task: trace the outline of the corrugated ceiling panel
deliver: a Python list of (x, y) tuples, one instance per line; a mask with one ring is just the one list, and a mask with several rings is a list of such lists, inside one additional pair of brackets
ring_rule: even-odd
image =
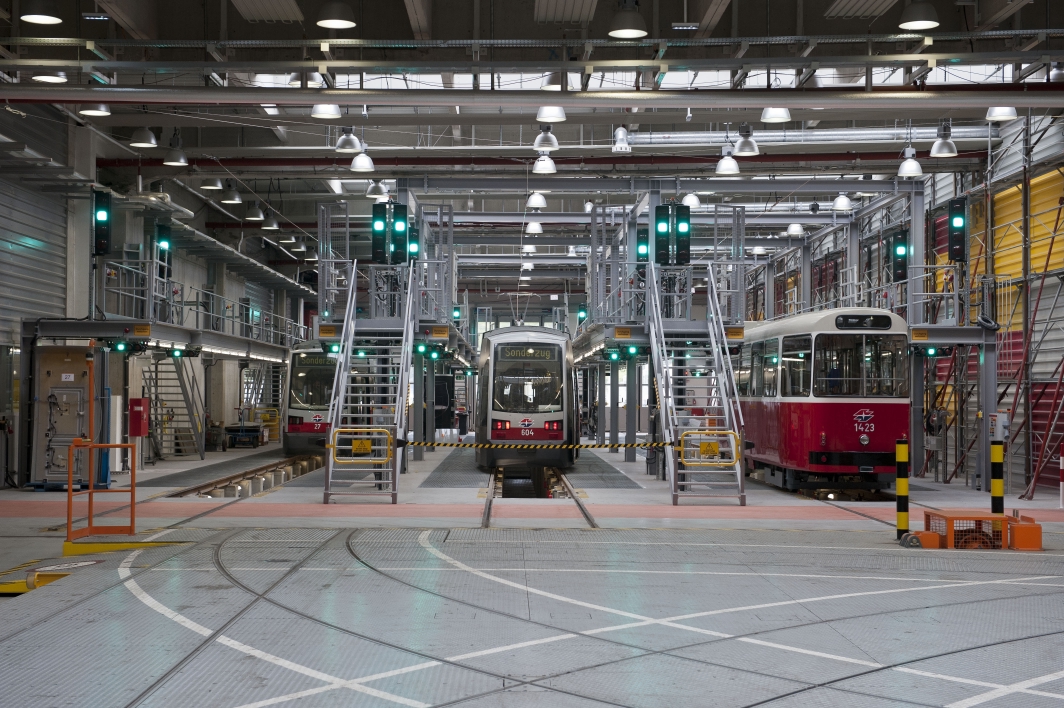
[(870, 18), (880, 16), (893, 6), (897, 0), (836, 0), (824, 13), (825, 17), (831, 19)]
[(534, 15), (536, 23), (565, 23), (582, 24), (590, 22), (594, 14), (598, 0), (535, 0)]
[(295, 0), (233, 0), (233, 4), (243, 17), (250, 22), (281, 22), (286, 23), (303, 21), (304, 17)]

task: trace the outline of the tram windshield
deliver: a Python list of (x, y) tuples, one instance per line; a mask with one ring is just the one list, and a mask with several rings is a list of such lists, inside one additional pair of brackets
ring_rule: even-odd
[(500, 344), (495, 348), (493, 410), (512, 413), (545, 413), (562, 411), (564, 399), (561, 354), (561, 348), (557, 345), (519, 343), (521, 344)]
[(290, 377), (290, 394), (289, 407), (293, 409), (328, 409), (335, 374), (336, 360), (319, 351), (308, 353), (298, 353), (293, 356)]
[(816, 337), (814, 351), (814, 395), (821, 397), (845, 396), (860, 397), (908, 397), (909, 387), (907, 360), (907, 336), (899, 334), (821, 334)]

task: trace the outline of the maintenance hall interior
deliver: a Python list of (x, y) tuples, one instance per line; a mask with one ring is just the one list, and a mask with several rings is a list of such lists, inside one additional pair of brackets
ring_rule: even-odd
[(1033, 0), (0, 0), (0, 706), (115, 708), (429, 708), (1064, 707), (1064, 1)]

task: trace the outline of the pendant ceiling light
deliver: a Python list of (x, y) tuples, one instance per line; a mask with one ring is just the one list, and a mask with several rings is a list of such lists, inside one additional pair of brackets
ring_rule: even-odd
[(594, 210), (595, 206), (592, 201), (589, 200), (584, 203), (584, 209), (585, 213), (590, 213)]
[(849, 212), (853, 209), (851, 200), (844, 193), (840, 193), (838, 197), (837, 196), (832, 205), (832, 210), (836, 212)]
[(543, 233), (543, 229), (541, 223), (537, 222), (528, 222), (526, 226), (525, 233), (535, 235)]
[(987, 112), (985, 120), (992, 122), (1004, 122), (1018, 119), (1017, 110), (1013, 107), (990, 107)]
[(804, 236), (804, 229), (802, 225), (798, 223), (793, 223), (788, 226), (786, 232), (787, 236), (794, 237), (799, 237)]
[(296, 243), (297, 244), (290, 249), (293, 252), (306, 252), (307, 250), (306, 246), (304, 242), (301, 241)]
[(268, 208), (265, 212), (265, 218), (261, 225), (261, 229), (274, 231), (275, 230), (279, 230), (279, 224), (277, 219), (273, 216), (271, 211)]
[(246, 212), (245, 219), (249, 221), (265, 221), (265, 216), (262, 210), (259, 206), (258, 200), (255, 200), (252, 205)]
[(104, 104), (87, 104), (81, 106), (78, 110), (79, 115), (94, 116), (110, 116), (111, 112), (108, 105)]
[(544, 195), (538, 192), (533, 192), (526, 201), (526, 209), (534, 210), (545, 209), (547, 205)]
[(543, 130), (534, 140), (533, 149), (540, 153), (553, 151), (559, 149), (559, 144), (557, 139), (549, 129), (547, 125), (547, 130)]
[(547, 153), (542, 153), (533, 165), (532, 174), (554, 174), (557, 172), (556, 167), (554, 162)]
[(374, 163), (370, 157), (365, 151), (355, 156), (350, 167), (351, 171), (364, 173), (373, 172), (375, 169)]
[(1052, 66), (1049, 76), (1049, 82), (1056, 83), (1064, 82), (1064, 63), (1056, 62)]
[(148, 128), (143, 127), (135, 130), (130, 139), (129, 146), (139, 148), (154, 148), (158, 146), (157, 140), (154, 133)]
[(59, 71), (46, 71), (33, 73), (32, 80), (36, 82), (56, 84), (66, 83), (68, 79), (65, 72)]
[(536, 249), (535, 245), (531, 244), (526, 244), (522, 246), (522, 253), (536, 253)]
[(744, 157), (755, 156), (759, 154), (759, 150), (755, 140), (752, 137), (752, 130), (747, 122), (740, 125), (739, 132), (740, 138), (736, 143), (733, 150), (733, 155)]
[(914, 31), (932, 29), (940, 25), (936, 10), (930, 3), (923, 0), (915, 0), (904, 9), (899, 21), (899, 29)]
[(319, 119), (334, 120), (340, 118), (342, 114), (339, 106), (335, 104), (316, 104), (312, 107), (311, 116)]
[(220, 179), (216, 178), (208, 178), (201, 181), (200, 190), (215, 191), (220, 191), (224, 188)]
[(226, 204), (239, 204), (243, 202), (240, 194), (235, 188), (233, 180), (226, 180), (226, 188), (220, 198), (219, 202)]
[(738, 175), (740, 172), (738, 162), (732, 157), (733, 147), (729, 144), (722, 148), (722, 156), (716, 165), (715, 174), (722, 176)]
[(921, 177), (923, 176), (922, 168), (919, 162), (915, 159), (910, 157), (903, 160), (899, 166), (898, 177), (905, 179), (909, 179)]
[(621, 0), (609, 26), (608, 36), (619, 39), (636, 39), (644, 37), (648, 34), (646, 24), (639, 11), (638, 0)]
[(563, 108), (558, 106), (544, 106), (539, 108), (536, 119), (539, 124), (552, 124), (566, 121), (566, 115)]
[(943, 122), (939, 127), (937, 139), (930, 150), (930, 157), (935, 158), (941, 158), (956, 157), (958, 153), (957, 147), (951, 139), (951, 125), (947, 122)]
[(778, 123), (789, 122), (791, 119), (789, 109), (777, 107), (767, 107), (763, 109), (761, 117), (761, 122), (768, 123)]
[(345, 2), (338, 2), (334, 1), (325, 3), (319, 12), (316, 23), (318, 26), (329, 29), (349, 29), (356, 26), (355, 18), (352, 8)]
[(342, 134), (338, 139), (334, 150), (339, 153), (356, 153), (362, 151), (362, 146), (357, 137), (353, 135), (353, 128), (345, 127)]
[(59, 14), (57, 0), (26, 0), (22, 9), (20, 17), (22, 21), (34, 24), (49, 25), (61, 24), (62, 20)]
[(180, 128), (175, 130), (170, 142), (170, 149), (165, 156), (163, 160), (163, 165), (178, 167), (188, 167), (188, 161), (186, 156), (182, 149), (182, 141), (180, 135)]
[(612, 153), (631, 153), (631, 148), (628, 142), (628, 131), (622, 127), (618, 127), (614, 132), (614, 144), (612, 148)]
[(697, 209), (701, 207), (701, 203), (697, 195), (693, 193), (689, 193), (683, 197), (681, 203), (691, 209)]
[(378, 198), (383, 197), (387, 198), (388, 192), (386, 188), (381, 181), (371, 180), (369, 185), (365, 194), (366, 198)]
[(567, 73), (559, 72), (552, 72), (546, 75), (545, 75), (543, 83), (540, 88), (545, 91), (561, 91), (562, 87), (563, 75), (565, 81), (568, 81)]
[[(325, 84), (323, 77), (319, 72), (309, 72), (307, 75), (307, 79), (306, 83), (308, 88), (322, 88)], [(302, 82), (301, 73), (295, 73), (290, 75), (289, 74), (288, 84), (292, 87), (299, 87)]]

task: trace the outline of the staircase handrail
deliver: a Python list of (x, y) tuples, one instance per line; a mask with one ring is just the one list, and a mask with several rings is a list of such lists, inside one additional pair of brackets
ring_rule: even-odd
[(419, 304), (418, 290), (419, 280), (415, 273), (419, 263), (413, 262), (410, 267), (407, 276), (408, 281), (404, 316), (403, 334), (396, 393), (396, 407), (394, 419), (395, 433), (397, 445), (396, 453), (393, 459), (393, 490), (398, 492), (398, 474), (402, 471), (406, 458), (406, 450), (405, 443), (407, 438), (408, 416), (406, 401), (410, 382), (414, 342)]
[(734, 432), (742, 435), (744, 428), (744, 421), (738, 399), (738, 393), (730, 356), (724, 356), (727, 339), (722, 317), (715, 278), (710, 276), (707, 294), (707, 303), (709, 319), (708, 327), (715, 360), (715, 370), (722, 373), (723, 377), (718, 377), (718, 384), (721, 388), (722, 397), (726, 398), (728, 404), (722, 407), (729, 413), (729, 421), (735, 428)]
[(357, 261), (353, 260), (348, 263), (348, 294), (341, 337), (341, 347), (336, 366), (330, 401), (329, 412), (330, 430), (336, 430), (342, 426), (343, 407), (351, 364), (351, 346), (355, 331), (357, 287)]
[[(647, 263), (647, 320), (649, 324), (649, 336), (651, 340), (651, 361), (654, 371), (660, 413), (659, 417), (662, 427), (663, 442), (669, 445), (675, 441), (675, 432), (673, 426), (674, 411), (672, 405), (672, 396), (668, 393), (672, 390), (671, 369), (664, 360), (667, 355), (661, 311), (658, 274), (654, 263)], [(666, 467), (670, 481), (675, 478), (675, 459), (670, 449), (666, 447)]]

